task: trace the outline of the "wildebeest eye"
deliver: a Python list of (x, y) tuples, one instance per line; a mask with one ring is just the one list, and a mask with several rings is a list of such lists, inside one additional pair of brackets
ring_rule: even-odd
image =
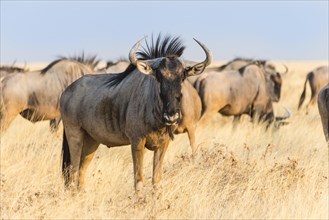
[(178, 99), (176, 100), (180, 102), (182, 97), (182, 93), (181, 92), (178, 96), (177, 94), (175, 98)]

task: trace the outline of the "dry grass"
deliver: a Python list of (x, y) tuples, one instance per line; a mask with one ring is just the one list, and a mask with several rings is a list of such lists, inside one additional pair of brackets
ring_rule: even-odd
[[(154, 194), (151, 183), (153, 154), (149, 150), (146, 154), (145, 169), (146, 180), (143, 201), (136, 202), (134, 195), (131, 153), (129, 146), (111, 149), (101, 146), (89, 168), (86, 177), (86, 187), (84, 191), (74, 195), (64, 189), (60, 170), (61, 134), (53, 135), (48, 130), (48, 122), (32, 124), (18, 117), (1, 140), (1, 219), (238, 219), (328, 219), (328, 147), (325, 141), (316, 107), (308, 116), (304, 111), (297, 112), (297, 105), (306, 74), (310, 69), (327, 62), (287, 62), (291, 72), (284, 77), (283, 91), (281, 103), (291, 109), (293, 114), (288, 125), (265, 133), (263, 126), (250, 124), (246, 119), (233, 132), (230, 118), (217, 117), (209, 126), (198, 133), (199, 151), (193, 162), (190, 156), (191, 152), (186, 134), (178, 135), (170, 145), (165, 158), (162, 188)], [(281, 105), (276, 104), (276, 113), (280, 113)]]

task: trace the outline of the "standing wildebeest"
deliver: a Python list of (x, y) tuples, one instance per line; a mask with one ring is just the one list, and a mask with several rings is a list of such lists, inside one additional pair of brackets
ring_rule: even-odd
[[(179, 123), (177, 128), (174, 133), (177, 134), (187, 132), (189, 139), (190, 144), (192, 151), (192, 155), (195, 155), (196, 149), (195, 139), (195, 135), (196, 125), (201, 116), (202, 107), (200, 98), (196, 90), (188, 80), (184, 80), (182, 87), (182, 119)], [(119, 60), (115, 62), (109, 61), (106, 63), (106, 67), (98, 70), (99, 73), (117, 73), (122, 72), (129, 66), (130, 62), (124, 58), (120, 58)], [(194, 62), (184, 61), (185, 65), (193, 65), (197, 63)]]
[(160, 181), (162, 174), (163, 159), (170, 140), (173, 136), (173, 132), (181, 118), (182, 82), (186, 77), (202, 73), (212, 60), (209, 50), (200, 42), (196, 41), (206, 53), (206, 60), (193, 66), (186, 67), (180, 58), (185, 48), (178, 37), (173, 38), (168, 36), (162, 39), (160, 34), (155, 43), (152, 38), (151, 45), (147, 44), (147, 48), (142, 51), (137, 52), (141, 41), (135, 44), (130, 52), (129, 57), (131, 63), (123, 73), (85, 76), (73, 83), (63, 92), (60, 102), (60, 109), (64, 126), (63, 153), (63, 164), (62, 168), (66, 186), (71, 184), (75, 187), (82, 187), (86, 170), (92, 159), (100, 143), (109, 147), (120, 146), (131, 144), (134, 173), (134, 184), (136, 192), (141, 190), (144, 182), (143, 167), (143, 161), (145, 148), (154, 151), (152, 184), (156, 187)]
[(94, 68), (98, 62), (94, 57), (85, 58), (83, 57), (70, 58), (68, 59), (63, 57), (54, 61), (42, 70), (25, 73), (17, 73), (8, 75), (1, 80), (0, 85), (1, 96), (0, 99), (0, 126), (1, 135), (5, 131), (16, 117), (19, 114), (30, 121), (35, 122), (42, 120), (51, 120), (51, 127), (54, 128), (59, 121), (60, 114), (59, 109), (59, 99), (61, 94), (67, 86), (77, 79), (86, 74), (92, 73)]
[(196, 90), (188, 80), (184, 80), (183, 84), (182, 85), (182, 100), (181, 107), (182, 117), (181, 121), (179, 121), (178, 127), (175, 131), (175, 134), (179, 134), (182, 133), (187, 132), (189, 139), (190, 145), (192, 149), (192, 155), (195, 155), (197, 149), (195, 139), (195, 133), (197, 125), (197, 122), (200, 120), (202, 111), (202, 105), (201, 100)]
[(326, 86), (320, 90), (318, 97), (318, 107), (321, 118), (323, 129), (326, 140), (328, 143), (329, 145), (329, 82)]
[(328, 66), (322, 66), (315, 69), (309, 73), (307, 74), (302, 94), (301, 94), (298, 106), (298, 109), (300, 109), (304, 101), (306, 93), (306, 85), (308, 81), (311, 89), (311, 97), (309, 102), (306, 107), (307, 114), (308, 112), (310, 107), (312, 106), (316, 103), (318, 92), (319, 94), (320, 89), (326, 85), (329, 81), (329, 75)]
[(195, 83), (195, 86), (202, 100), (202, 116), (199, 122), (200, 126), (204, 126), (218, 112), (226, 116), (235, 116), (235, 122), (243, 114), (249, 114), (253, 120), (260, 119), (271, 122), (275, 119), (280, 120), (284, 119), (288, 116), (274, 118), (272, 102), (272, 89), (267, 81), (272, 79), (267, 79), (262, 65), (252, 63), (245, 66), (236, 71), (208, 72), (199, 77)]
[[(237, 58), (219, 67), (215, 67), (207, 69), (206, 72), (217, 72), (219, 73), (223, 71), (228, 71), (230, 70), (234, 72), (247, 65), (252, 64), (256, 64), (261, 67), (264, 71), (267, 84), (270, 92), (271, 98), (273, 102), (278, 102), (280, 99), (281, 93), (282, 79), (281, 75), (287, 74), (288, 70), (287, 66), (284, 65), (285, 69), (286, 68), (285, 72), (279, 73), (276, 69), (274, 65), (270, 63), (266, 60), (258, 60), (242, 58)], [(189, 80), (194, 86), (198, 78), (204, 76), (197, 76), (195, 77), (190, 77)]]
[(258, 65), (264, 69), (265, 77), (266, 77), (266, 81), (269, 85), (267, 86), (270, 88), (272, 101), (274, 102), (278, 102), (280, 98), (281, 94), (282, 79), (281, 75), (287, 74), (288, 70), (287, 66), (284, 65), (286, 71), (281, 73), (277, 71), (275, 66), (271, 63), (266, 60), (258, 60), (242, 58), (237, 58), (215, 69), (218, 71), (224, 71), (231, 70), (236, 71), (245, 66), (253, 63)]

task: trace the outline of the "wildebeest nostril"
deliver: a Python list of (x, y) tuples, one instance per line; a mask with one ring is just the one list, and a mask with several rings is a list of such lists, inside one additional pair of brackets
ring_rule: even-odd
[(174, 113), (176, 114), (170, 115), (168, 113), (164, 113), (163, 116), (164, 119), (168, 122), (176, 122), (180, 117), (180, 113), (178, 112)]

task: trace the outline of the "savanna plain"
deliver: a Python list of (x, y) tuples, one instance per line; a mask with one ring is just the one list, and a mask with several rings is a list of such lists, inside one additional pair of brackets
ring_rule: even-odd
[[(266, 131), (263, 125), (252, 124), (246, 116), (234, 129), (232, 125), (232, 118), (218, 115), (208, 126), (197, 131), (198, 152), (192, 159), (187, 134), (177, 135), (168, 148), (164, 161), (164, 172), (160, 189), (155, 192), (152, 186), (152, 162), (153, 154), (150, 150), (146, 152), (144, 165), (145, 175), (145, 186), (140, 200), (135, 197), (133, 183), (133, 169), (130, 146), (109, 149), (101, 144), (86, 174), (85, 189), (75, 194), (65, 189), (61, 174), (62, 126), (55, 135), (49, 131), (48, 121), (32, 124), (19, 116), (1, 138), (0, 207), (1, 219), (328, 219), (328, 146), (323, 135), (320, 117), (316, 106), (306, 115), (304, 103), (303, 110), (297, 111), (298, 100), (303, 88), (306, 75), (312, 69), (321, 65), (328, 65), (328, 61), (276, 61), (277, 66), (284, 62), (290, 71), (284, 76), (280, 103), (274, 103), (275, 113), (279, 115), (284, 113), (283, 106), (288, 107), (292, 113), (287, 124), (278, 129), (272, 126)], [(308, 86), (306, 101), (310, 98), (310, 90)]]

